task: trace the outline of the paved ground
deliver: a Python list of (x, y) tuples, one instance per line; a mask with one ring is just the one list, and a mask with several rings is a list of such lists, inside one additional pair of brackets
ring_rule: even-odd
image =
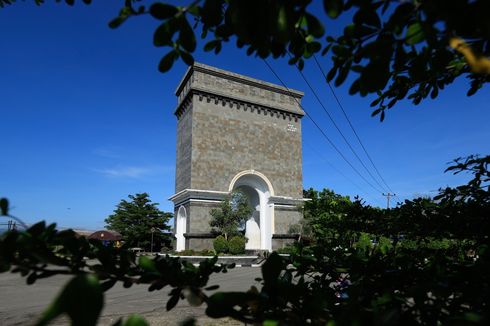
[[(106, 293), (105, 305), (99, 325), (111, 325), (120, 317), (135, 313), (143, 315), (153, 325), (175, 325), (189, 317), (197, 317), (199, 325), (217, 325), (218, 321), (207, 318), (204, 313), (205, 306), (195, 307), (189, 306), (186, 301), (180, 301), (176, 308), (169, 312), (165, 310), (169, 290), (165, 288), (160, 291), (148, 292), (145, 286), (134, 286), (129, 289), (124, 289), (121, 285), (117, 285)], [(64, 276), (59, 276), (37, 281), (34, 285), (26, 285), (25, 280), (17, 274), (5, 274), (0, 274), (0, 325), (4, 326), (13, 325), (32, 325), (42, 311), (55, 296), (61, 287), (69, 279)], [(225, 274), (219, 274), (212, 276), (209, 285), (219, 284), (221, 291), (236, 291), (245, 290), (255, 283), (254, 279), (260, 276), (260, 268), (241, 267), (231, 270)], [(231, 320), (220, 320), (219, 325), (241, 325)], [(61, 325), (68, 324), (66, 319), (57, 320), (56, 324)]]

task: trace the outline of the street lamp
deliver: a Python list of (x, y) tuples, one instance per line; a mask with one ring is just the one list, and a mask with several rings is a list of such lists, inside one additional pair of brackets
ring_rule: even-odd
[(155, 230), (155, 229), (153, 226), (151, 229), (151, 254), (153, 254), (153, 237)]

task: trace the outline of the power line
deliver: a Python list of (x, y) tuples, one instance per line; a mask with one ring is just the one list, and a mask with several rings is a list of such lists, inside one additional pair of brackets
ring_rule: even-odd
[[(308, 81), (307, 79), (301, 70), (296, 66), (297, 67), (300, 74), (307, 85), (312, 92), (315, 97), (320, 105), (323, 109), (323, 110), (327, 115), (330, 120), (342, 137), (345, 142), (348, 146), (351, 151), (360, 163), (378, 186), (382, 189), (384, 188), (374, 176), (366, 166), (352, 146), (343, 133), (331, 115), (328, 111), (323, 103), (320, 99), (316, 92)], [(378, 189), (378, 191), (383, 192), (383, 190)]]
[(370, 199), (374, 201), (377, 201), (369, 195), (369, 192), (364, 189), (350, 178), (328, 160), (322, 153), (318, 151), (311, 145), (305, 141), (305, 145), (306, 143), (310, 149), (318, 156), (323, 158), (323, 162), (326, 163), (334, 170), (348, 181), (351, 183), (363, 193)]
[(264, 58), (263, 60), (264, 62), (275, 76), (280, 82), (286, 90), (290, 93), (291, 97), (295, 100), (298, 105), (305, 113), (305, 114), (313, 123), (328, 142), (342, 158), (368, 185), (378, 192), (383, 193), (380, 191), (369, 182), (352, 164), (338, 148), (325, 133), (323, 130), (304, 108), (294, 96), (286, 85), (274, 70)]
[[(336, 94), (333, 88), (328, 80), (324, 70), (318, 61), (315, 54), (313, 54), (314, 61), (321, 72), (330, 90), (342, 112), (348, 123), (355, 136), (361, 147), (371, 163), (378, 176), (379, 176), (383, 183), (388, 189), (391, 193), (395, 193), (394, 192), (382, 176), (371, 157), (356, 131), (347, 114), (344, 108)], [(398, 200), (401, 201), (399, 197), (395, 195)]]

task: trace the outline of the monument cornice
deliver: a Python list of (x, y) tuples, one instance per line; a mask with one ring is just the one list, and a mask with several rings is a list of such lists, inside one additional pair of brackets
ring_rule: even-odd
[(259, 114), (281, 117), (284, 119), (295, 120), (301, 119), (304, 115), (303, 111), (296, 111), (277, 107), (263, 104), (242, 99), (227, 94), (223, 94), (219, 92), (206, 90), (200, 87), (193, 86), (186, 94), (184, 98), (180, 102), (174, 112), (174, 113), (179, 119), (188, 109), (192, 107), (192, 96), (197, 95), (200, 102), (205, 101), (209, 102), (214, 101), (214, 104), (237, 109), (242, 109), (245, 111), (255, 112)]
[(181, 205), (190, 201), (193, 200), (209, 201), (218, 202), (222, 201), (230, 192), (217, 191), (197, 189), (185, 189), (167, 198), (172, 201), (173, 201), (176, 206)]

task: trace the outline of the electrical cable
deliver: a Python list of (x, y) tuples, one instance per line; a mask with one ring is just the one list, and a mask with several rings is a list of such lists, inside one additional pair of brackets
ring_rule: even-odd
[[(320, 99), (316, 92), (306, 78), (302, 71), (298, 69), (298, 71), (318, 102), (323, 109), (323, 110), (327, 115), (331, 122), (339, 133), (351, 151), (360, 163), (378, 186), (382, 189), (384, 188), (374, 176), (366, 166), (352, 146), (343, 133), (331, 115), (328, 111), (323, 103)], [(383, 192), (383, 190), (380, 191)]]
[(355, 167), (345, 156), (339, 149), (325, 133), (323, 130), (307, 111), (305, 109), (294, 96), (290, 90), (274, 70), (265, 59), (262, 59), (267, 66), (274, 75), (280, 82), (286, 90), (287, 90), (298, 105), (305, 113), (305, 114), (312, 122), (320, 132), (323, 136), (334, 149), (351, 168), (372, 188), (377, 192), (381, 193), (384, 191), (381, 191), (372, 185)]
[[(344, 108), (327, 78), (327, 77), (315, 54), (313, 54), (313, 58), (317, 66), (321, 72), (330, 90), (342, 112), (349, 125), (360, 145), (366, 155), (371, 163), (377, 174), (379, 176), (383, 183), (388, 189), (391, 193), (395, 193), (387, 183), (379, 171), (363, 143), (360, 138), (348, 116)], [(400, 198), (396, 195), (394, 196), (401, 202)]]

